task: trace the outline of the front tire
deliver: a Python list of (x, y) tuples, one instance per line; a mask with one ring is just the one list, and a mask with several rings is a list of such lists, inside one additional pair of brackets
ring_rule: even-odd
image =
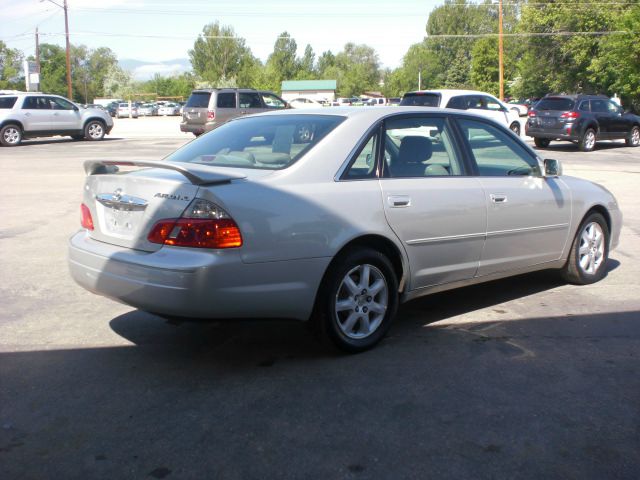
[(633, 126), (628, 136), (625, 140), (626, 145), (632, 147), (636, 147), (640, 146), (640, 127), (637, 126)]
[(540, 148), (544, 148), (548, 147), (551, 141), (550, 139), (545, 138), (541, 138), (535, 137), (534, 139), (534, 143), (536, 147)]
[(91, 141), (95, 141), (102, 140), (105, 134), (105, 127), (103, 123), (97, 120), (92, 120), (86, 124), (84, 132), (85, 132), (85, 138)]
[(514, 122), (510, 125), (510, 129), (515, 135), (519, 137), (520, 136), (521, 128), (519, 122)]
[(578, 144), (579, 149), (584, 152), (589, 152), (594, 150), (596, 143), (596, 133), (594, 129), (588, 128), (584, 133), (580, 140)]
[(23, 136), (22, 129), (18, 125), (14, 124), (8, 124), (0, 129), (0, 143), (4, 146), (16, 146), (20, 144), (22, 140)]
[(598, 213), (592, 213), (583, 220), (577, 232), (572, 245), (570, 255), (565, 266), (562, 271), (562, 275), (565, 280), (571, 283), (582, 285), (594, 283), (600, 280), (605, 276), (609, 250), (609, 229), (603, 216)]
[(339, 349), (352, 353), (362, 352), (373, 347), (386, 335), (396, 314), (398, 303), (398, 282), (392, 265), (388, 258), (376, 250), (365, 248), (349, 250), (334, 262), (328, 271), (322, 284), (316, 308), (316, 316), (324, 333)]

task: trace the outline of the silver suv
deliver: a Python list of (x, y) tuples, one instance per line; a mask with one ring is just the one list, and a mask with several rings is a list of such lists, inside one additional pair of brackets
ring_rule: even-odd
[(61, 96), (38, 93), (18, 93), (16, 94), (0, 95), (0, 143), (4, 146), (18, 146), (24, 138), (52, 136), (56, 135), (69, 136), (76, 140), (100, 140), (113, 129), (113, 121), (108, 113), (100, 109), (94, 108), (83, 108)]
[(270, 91), (260, 91), (252, 89), (221, 88), (219, 89), (206, 89), (194, 90), (190, 96), (183, 110), (183, 118), (179, 128), (183, 132), (190, 132), (197, 136), (209, 131), (234, 118), (243, 115), (288, 108), (288, 104), (282, 99)]

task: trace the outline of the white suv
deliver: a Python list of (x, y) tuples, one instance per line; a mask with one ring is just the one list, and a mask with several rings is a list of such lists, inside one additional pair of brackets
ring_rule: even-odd
[(520, 136), (521, 128), (518, 114), (494, 96), (484, 92), (469, 90), (452, 90), (443, 89), (439, 90), (424, 90), (409, 92), (404, 95), (400, 103), (401, 106), (420, 106), (449, 108), (461, 110), (466, 110), (489, 118), (509, 128), (518, 136)]
[(52, 136), (57, 135), (70, 136), (74, 139), (100, 140), (113, 129), (113, 121), (108, 113), (100, 109), (94, 108), (83, 108), (61, 96), (37, 93), (0, 94), (0, 143), (4, 146), (15, 146), (20, 144), (23, 138)]

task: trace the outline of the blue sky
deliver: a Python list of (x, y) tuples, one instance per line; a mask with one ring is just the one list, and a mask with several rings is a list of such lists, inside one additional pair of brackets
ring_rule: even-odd
[[(300, 56), (308, 42), (317, 55), (328, 49), (337, 54), (347, 42), (364, 43), (375, 48), (384, 67), (395, 68), (401, 63), (402, 57), (410, 45), (423, 39), (429, 12), (443, 1), (437, 0), (354, 0), (323, 0), (316, 2), (281, 0), (266, 1), (256, 0), (185, 0), (181, 2), (176, 0), (68, 0), (71, 42), (93, 48), (104, 46), (111, 48), (120, 59), (133, 59), (155, 62), (188, 57), (188, 51), (205, 24), (216, 21), (233, 27), (237, 35), (244, 38), (255, 56), (264, 61), (273, 49), (273, 44), (281, 32), (286, 31), (296, 40)], [(40, 43), (53, 43), (64, 46), (64, 10), (47, 0), (0, 0), (0, 37), (10, 48), (18, 48), (28, 56), (35, 52), (34, 32), (37, 25), (41, 34)], [(61, 5), (64, 0), (54, 0)]]

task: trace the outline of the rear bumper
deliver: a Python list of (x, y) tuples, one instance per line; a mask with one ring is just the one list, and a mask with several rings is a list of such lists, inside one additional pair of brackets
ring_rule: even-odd
[(532, 127), (527, 123), (525, 126), (525, 135), (530, 137), (539, 138), (543, 138), (553, 140), (555, 139), (571, 141), (580, 141), (580, 132), (578, 131), (576, 126), (569, 124), (565, 125), (562, 129), (548, 129), (537, 127)]
[(180, 123), (180, 130), (183, 132), (198, 134), (202, 134), (210, 131), (218, 127), (222, 123), (218, 122), (208, 122), (204, 124), (190, 124), (184, 121)]
[(318, 286), (331, 258), (321, 258), (249, 264), (242, 263), (239, 250), (233, 249), (215, 251), (174, 247), (164, 247), (153, 253), (142, 252), (111, 245), (91, 239), (85, 231), (80, 231), (69, 240), (68, 262), (72, 278), (81, 286), (92, 292), (143, 310), (166, 315), (197, 318), (275, 318), (308, 319), (312, 311)]

